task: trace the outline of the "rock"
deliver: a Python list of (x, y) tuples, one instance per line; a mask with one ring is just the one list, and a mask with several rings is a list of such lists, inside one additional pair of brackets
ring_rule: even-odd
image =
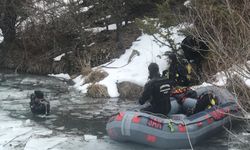
[(134, 83), (129, 82), (127, 81), (123, 81), (125, 82), (117, 83), (117, 85), (118, 91), (120, 95), (120, 98), (124, 98), (133, 100), (134, 99), (138, 99), (140, 97), (142, 90), (143, 92), (143, 87), (140, 86)]
[(107, 90), (107, 87), (103, 85), (99, 84), (94, 84), (90, 85), (87, 89), (87, 96), (95, 98), (106, 98), (110, 97)]

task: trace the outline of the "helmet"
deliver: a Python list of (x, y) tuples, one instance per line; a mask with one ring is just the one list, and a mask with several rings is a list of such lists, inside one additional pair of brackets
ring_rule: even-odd
[(44, 98), (44, 95), (42, 91), (34, 91), (34, 93), (36, 97), (42, 99), (40, 98)]
[(148, 67), (149, 72), (154, 72), (158, 73), (159, 71), (159, 66), (155, 63), (151, 63)]
[(174, 60), (178, 59), (177, 58), (176, 54), (172, 53), (170, 54), (169, 55), (169, 59)]
[(150, 80), (151, 78), (156, 76), (159, 75), (159, 66), (155, 63), (151, 63), (148, 67), (149, 72), (149, 76)]

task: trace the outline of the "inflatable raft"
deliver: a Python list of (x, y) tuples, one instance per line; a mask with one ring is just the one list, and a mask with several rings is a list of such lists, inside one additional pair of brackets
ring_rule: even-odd
[(238, 114), (239, 110), (236, 100), (232, 94), (225, 89), (220, 88), (212, 86), (207, 87), (203, 87), (196, 90), (199, 96), (206, 91), (210, 91), (215, 94), (218, 101), (217, 105), (213, 107), (192, 115), (188, 116), (184, 114), (178, 114), (179, 109), (182, 107), (172, 97), (171, 103), (172, 107), (171, 109), (171, 113), (177, 113), (177, 114), (173, 114), (166, 117), (160, 116), (155, 114), (151, 114), (133, 110), (134, 111), (130, 111), (120, 112), (116, 115), (110, 118), (107, 124), (106, 128), (107, 132), (111, 139), (118, 141), (128, 141), (143, 144), (149, 145), (154, 147), (171, 149), (182, 148), (190, 148), (191, 146), (208, 137), (212, 134), (218, 131), (221, 127), (229, 122), (231, 114)]

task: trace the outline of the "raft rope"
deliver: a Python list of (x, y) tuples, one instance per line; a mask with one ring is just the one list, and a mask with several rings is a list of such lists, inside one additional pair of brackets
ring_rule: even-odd
[(191, 140), (188, 129), (188, 127), (184, 120), (181, 120), (185, 126), (188, 139), (190, 146), (191, 149), (193, 150), (193, 146)]
[(169, 127), (171, 132), (174, 132), (174, 129), (172, 123), (173, 122), (171, 118), (168, 124), (168, 128)]
[[(190, 146), (191, 149), (193, 150), (193, 146), (191, 140), (188, 129), (188, 125), (190, 124), (186, 124), (184, 120), (182, 118), (181, 120), (182, 122), (185, 126), (188, 139)], [(171, 132), (175, 131), (174, 130), (172, 123), (177, 124), (171, 120), (173, 119), (170, 119), (169, 124), (168, 122), (168, 127), (169, 127)], [(157, 116), (164, 116), (166, 118), (170, 118), (167, 116), (162, 114), (158, 114), (150, 112), (148, 113), (150, 113)]]

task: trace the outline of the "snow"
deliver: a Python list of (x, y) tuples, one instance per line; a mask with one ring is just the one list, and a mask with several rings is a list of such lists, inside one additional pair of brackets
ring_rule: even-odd
[(85, 141), (96, 140), (97, 138), (97, 136), (91, 135), (84, 135), (84, 139)]
[[(170, 47), (160, 45), (155, 41), (154, 37), (146, 34), (143, 34), (135, 41), (129, 49), (127, 49), (125, 53), (118, 58), (111, 60), (112, 63), (103, 64), (95, 68), (101, 68), (109, 74), (106, 78), (98, 83), (104, 85), (107, 87), (110, 97), (118, 97), (119, 95), (116, 84), (125, 81), (129, 81), (137, 84), (143, 86), (147, 82), (148, 78), (148, 65), (152, 62), (156, 62), (159, 66), (160, 72), (161, 72), (168, 67), (167, 58), (168, 57), (163, 55), (166, 51), (170, 51)], [(84, 84), (84, 78), (80, 77), (78, 77), (72, 81), (76, 82), (75, 87), (80, 90), (86, 94), (88, 85)], [(183, 36), (177, 35), (178, 28), (174, 28), (171, 30), (175, 33), (173, 37), (177, 43), (183, 40)]]
[[(88, 45), (87, 46), (87, 47), (91, 47), (91, 46), (95, 45), (95, 42), (92, 43)], [(86, 47), (86, 45), (82, 45), (85, 47)]]
[(23, 149), (26, 150), (35, 150), (37, 149), (42, 150), (46, 150), (54, 148), (58, 144), (66, 141), (68, 139), (65, 137), (53, 137), (51, 138), (34, 138), (28, 141), (25, 148)]
[(59, 73), (61, 74), (49, 74), (49, 76), (55, 77), (63, 80), (65, 79), (68, 80), (72, 78), (68, 75), (70, 74)]
[(250, 88), (250, 79), (246, 79), (248, 80), (245, 80), (246, 85)]
[(227, 82), (227, 78), (225, 74), (226, 73), (220, 72), (215, 75), (216, 77), (216, 81), (212, 84), (219, 86), (224, 86)]
[[(250, 75), (247, 70), (249, 69), (246, 66), (242, 65), (233, 65), (232, 67), (227, 70), (226, 69), (226, 74), (225, 71), (218, 72), (215, 76), (216, 80), (213, 84), (219, 86), (225, 86), (227, 83), (227, 81), (228, 77), (226, 76), (233, 76), (231, 77), (235, 76), (239, 77), (245, 84), (247, 86), (250, 88)], [(247, 63), (248, 63), (247, 65), (249, 64), (249, 60)], [(226, 75), (227, 74), (229, 75)]]
[[(106, 27), (94, 27), (96, 28), (91, 28), (85, 29), (85, 31), (89, 31), (95, 33), (96, 33), (106, 30)], [(116, 24), (112, 24), (108, 25), (108, 30), (116, 30), (117, 29)], [(122, 25), (125, 25), (125, 22), (123, 22)], [(127, 22), (130, 23), (132, 22)]]
[(85, 7), (81, 8), (80, 12), (86, 12), (90, 9), (94, 7), (92, 4), (91, 6), (87, 7)]
[(62, 54), (54, 58), (54, 61), (60, 61), (63, 56), (65, 56), (65, 53)]
[(191, 2), (192, 1), (188, 0), (184, 2), (184, 6), (189, 7), (191, 7)]
[(1, 28), (0, 30), (0, 43), (2, 43), (4, 38), (2, 32)]

